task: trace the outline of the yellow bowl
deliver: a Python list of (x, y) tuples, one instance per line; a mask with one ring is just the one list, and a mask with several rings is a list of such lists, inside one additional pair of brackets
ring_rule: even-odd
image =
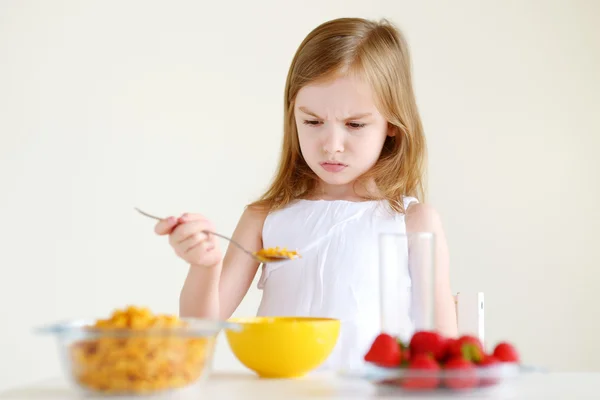
[(295, 378), (303, 376), (323, 363), (331, 353), (338, 339), (340, 330), (340, 321), (336, 319), (304, 317), (252, 317), (248, 318), (233, 318), (228, 321), (241, 325), (240, 331), (226, 330), (226, 337), (231, 350), (240, 362), (260, 376), (266, 378)]

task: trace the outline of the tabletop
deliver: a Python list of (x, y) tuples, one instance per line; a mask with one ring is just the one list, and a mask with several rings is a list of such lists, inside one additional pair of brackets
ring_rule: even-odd
[[(458, 396), (454, 393), (438, 393), (426, 395), (421, 393), (413, 395), (403, 393), (399, 395), (371, 384), (363, 380), (327, 374), (316, 374), (297, 379), (261, 379), (250, 373), (238, 372), (214, 371), (202, 385), (202, 395), (187, 396), (184, 394), (167, 398), (188, 399), (199, 399), (242, 398), (246, 399), (287, 398), (367, 399), (386, 398), (418, 399), (422, 400), (455, 397), (475, 399), (600, 399), (600, 373), (536, 373), (521, 377), (508, 384), (494, 388), (463, 393)], [(65, 400), (85, 398), (62, 378), (56, 378), (25, 387), (15, 389), (0, 393), (0, 400)]]

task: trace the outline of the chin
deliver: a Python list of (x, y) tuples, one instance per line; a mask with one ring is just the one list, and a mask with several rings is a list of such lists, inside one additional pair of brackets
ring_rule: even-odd
[(353, 183), (358, 177), (353, 177), (341, 174), (324, 174), (322, 173), (317, 175), (323, 182), (329, 185), (347, 185)]

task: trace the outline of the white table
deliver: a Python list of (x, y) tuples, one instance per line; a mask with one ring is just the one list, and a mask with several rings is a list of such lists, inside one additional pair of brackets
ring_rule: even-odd
[[(288, 380), (260, 379), (250, 373), (238, 372), (223, 372), (215, 371), (204, 384), (203, 396), (176, 396), (177, 399), (259, 399), (271, 398), (284, 399), (310, 398), (347, 399), (393, 398), (391, 395), (364, 381), (325, 374), (317, 374), (300, 379)], [(413, 396), (401, 395), (402, 399), (426, 399), (459, 397), (473, 399), (579, 399), (600, 399), (600, 373), (545, 373), (525, 376), (504, 387), (499, 387), (483, 392), (464, 393), (459, 396), (444, 394), (425, 396), (421, 394)], [(61, 400), (82, 399), (81, 394), (71, 388), (64, 379), (59, 378), (43, 382), (31, 386), (0, 393), (0, 400)]]

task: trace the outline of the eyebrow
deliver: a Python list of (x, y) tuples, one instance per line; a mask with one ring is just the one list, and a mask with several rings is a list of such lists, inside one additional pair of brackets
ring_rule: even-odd
[[(372, 115), (372, 113), (368, 112), (364, 113), (363, 113), (352, 115), (345, 119), (347, 120), (352, 120), (364, 118)], [(306, 108), (306, 107), (301, 106), (300, 105), (299, 110), (308, 115), (310, 115), (318, 119), (324, 119), (315, 113)]]

